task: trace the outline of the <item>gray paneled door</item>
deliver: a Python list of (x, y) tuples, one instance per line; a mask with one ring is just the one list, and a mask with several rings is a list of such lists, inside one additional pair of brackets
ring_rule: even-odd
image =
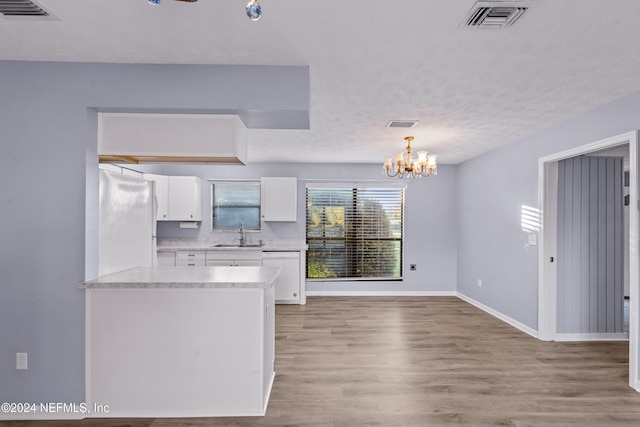
[(557, 296), (557, 333), (623, 333), (624, 323), (623, 202), (623, 166), (621, 158), (607, 157), (588, 157), (584, 156), (558, 161), (558, 189)]

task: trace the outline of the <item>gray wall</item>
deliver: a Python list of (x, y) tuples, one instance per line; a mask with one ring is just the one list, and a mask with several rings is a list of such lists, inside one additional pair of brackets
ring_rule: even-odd
[[(84, 402), (84, 293), (76, 288), (76, 283), (95, 273), (97, 226), (93, 223), (97, 216), (97, 174), (95, 110), (191, 112), (238, 112), (251, 121), (251, 112), (257, 112), (258, 118), (273, 117), (273, 128), (296, 119), (300, 127), (308, 126), (309, 76), (308, 67), (277, 67), (199, 66), (18, 62), (0, 61), (0, 251), (0, 402)], [(15, 369), (15, 352), (28, 352), (30, 369), (21, 372)], [(264, 85), (258, 88), (245, 85), (258, 72)], [(87, 268), (85, 272), (85, 240), (87, 244)], [(85, 202), (89, 209), (85, 214)]]
[[(640, 128), (640, 92), (636, 92), (555, 126), (545, 129), (519, 141), (466, 162), (458, 166), (457, 186), (458, 266), (457, 289), (464, 294), (536, 330), (538, 320), (537, 247), (527, 245), (527, 233), (522, 228), (520, 218), (522, 205), (538, 208), (537, 164), (538, 158)], [(483, 287), (477, 287), (477, 278), (483, 279)]]
[[(414, 291), (455, 291), (456, 281), (456, 238), (455, 207), (456, 168), (451, 166), (440, 166), (437, 176), (409, 181), (405, 195), (405, 215), (404, 280), (400, 282), (378, 282), (374, 281), (360, 282), (309, 282), (306, 290), (331, 292), (338, 291), (391, 291), (395, 292)], [(133, 169), (172, 175), (195, 175), (203, 178), (203, 221), (199, 229), (180, 229), (175, 221), (158, 225), (158, 237), (191, 238), (236, 238), (236, 234), (210, 233), (210, 190), (207, 179), (259, 179), (263, 176), (294, 176), (298, 178), (298, 221), (294, 223), (264, 223), (262, 232), (249, 234), (249, 239), (291, 238), (305, 239), (305, 180), (391, 180), (381, 175), (381, 164), (281, 164), (251, 163), (247, 167), (230, 165), (186, 165), (140, 166)], [(417, 271), (409, 271), (409, 264), (417, 264)]]

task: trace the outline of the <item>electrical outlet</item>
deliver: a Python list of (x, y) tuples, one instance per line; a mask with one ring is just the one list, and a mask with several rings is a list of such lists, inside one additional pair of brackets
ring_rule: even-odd
[(16, 369), (24, 370), (28, 369), (28, 358), (27, 353), (16, 353)]
[(416, 264), (410, 264), (410, 271), (416, 271), (417, 269)]
[(478, 287), (482, 287), (482, 280), (480, 279), (479, 278), (477, 282), (478, 286)]

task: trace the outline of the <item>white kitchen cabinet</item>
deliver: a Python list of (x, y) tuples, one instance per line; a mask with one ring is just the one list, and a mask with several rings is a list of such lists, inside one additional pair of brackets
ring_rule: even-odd
[(176, 265), (176, 253), (172, 251), (158, 251), (157, 255), (158, 265), (160, 267), (175, 267)]
[(262, 266), (262, 251), (247, 250), (229, 251), (206, 251), (206, 266)]
[(300, 252), (263, 252), (263, 266), (268, 267), (279, 267), (281, 270), (274, 283), (275, 289), (275, 299), (277, 303), (299, 303), (301, 299), (301, 279)]
[(164, 175), (148, 174), (144, 173), (143, 178), (155, 182), (155, 193), (157, 204), (157, 221), (165, 221), (169, 220), (168, 215), (168, 205), (169, 201), (168, 188), (168, 183), (169, 177)]
[(297, 179), (294, 177), (263, 177), (261, 180), (261, 199), (262, 221), (270, 221), (295, 222), (297, 219)]
[(158, 221), (201, 221), (202, 217), (202, 181), (199, 177), (191, 176), (169, 176), (150, 174), (144, 174), (144, 178), (155, 182), (156, 193), (156, 197), (158, 205), (157, 218)]
[(178, 251), (176, 254), (176, 267), (198, 267), (206, 265), (206, 255), (205, 251)]
[(199, 177), (189, 176), (170, 176), (168, 184), (169, 194), (168, 213), (170, 220), (183, 221), (201, 221), (202, 217), (202, 182)]

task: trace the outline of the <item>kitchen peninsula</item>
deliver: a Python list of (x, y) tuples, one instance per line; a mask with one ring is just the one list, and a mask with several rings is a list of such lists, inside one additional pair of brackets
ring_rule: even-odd
[(304, 239), (277, 239), (257, 242), (253, 241), (241, 246), (238, 240), (206, 239), (177, 239), (166, 238), (158, 240), (157, 251), (158, 265), (163, 266), (194, 267), (203, 266), (255, 266), (278, 267), (282, 270), (274, 283), (276, 304), (306, 304), (306, 253), (308, 246)]
[(271, 267), (139, 267), (97, 278), (80, 284), (86, 291), (86, 359), (87, 407), (109, 407), (108, 412), (90, 413), (90, 417), (187, 417), (264, 415), (274, 377), (274, 282), (280, 269)]

